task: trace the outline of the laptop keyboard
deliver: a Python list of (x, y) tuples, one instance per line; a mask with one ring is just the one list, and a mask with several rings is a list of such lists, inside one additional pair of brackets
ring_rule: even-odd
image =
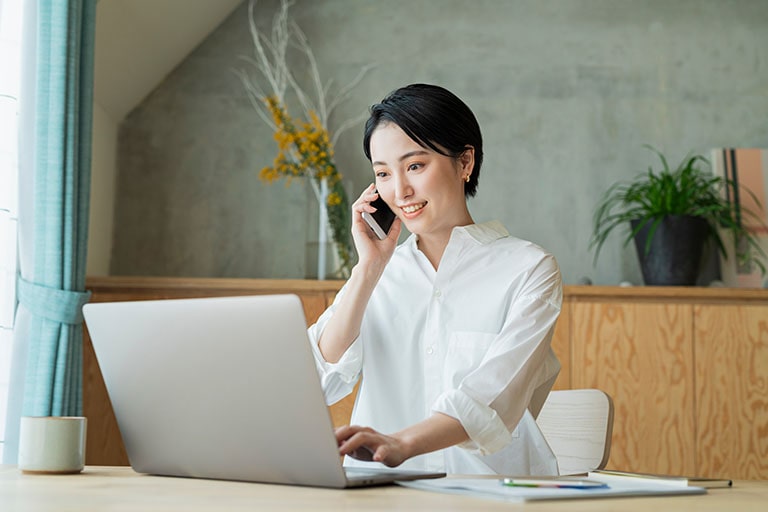
[(370, 476), (376, 476), (387, 473), (387, 469), (373, 469), (357, 468), (345, 467), (344, 469), (345, 473), (348, 477), (355, 478), (365, 477)]

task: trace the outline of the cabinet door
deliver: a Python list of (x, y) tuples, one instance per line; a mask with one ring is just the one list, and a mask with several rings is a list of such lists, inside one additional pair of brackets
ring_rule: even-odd
[(607, 302), (574, 302), (571, 307), (572, 321), (572, 355), (571, 380), (573, 388), (598, 388), (608, 393), (613, 398), (615, 411), (611, 453), (607, 468), (632, 471), (675, 474), (695, 474), (694, 389), (692, 334), (692, 306), (684, 304), (664, 304), (653, 302)]
[(555, 329), (551, 343), (552, 348), (560, 363), (561, 369), (557, 379), (552, 389), (559, 390), (571, 389), (571, 372), (570, 368), (571, 364), (570, 331), (571, 327), (570, 310), (571, 305), (568, 301), (564, 301)]
[(768, 307), (739, 305), (700, 305), (695, 307), (697, 431), (696, 439), (699, 471), (703, 476), (742, 479), (768, 479)]
[[(86, 463), (90, 465), (128, 465), (129, 461), (93, 347), (86, 326), (83, 335), (83, 413), (88, 419), (88, 433), (86, 443)], [(187, 298), (226, 295), (258, 294), (267, 292), (258, 288), (250, 289), (209, 289), (203, 286), (186, 289), (164, 289), (159, 285), (157, 289), (143, 292), (132, 291), (127, 293), (117, 286), (115, 290), (102, 292), (98, 289), (94, 291), (92, 302), (104, 302), (112, 300), (144, 300), (164, 298)], [(285, 290), (271, 288), (268, 293), (295, 293), (299, 295), (302, 302), (307, 323), (313, 323), (332, 301), (336, 293), (329, 291), (317, 291), (303, 292), (286, 286)], [(337, 425), (347, 424), (355, 396), (351, 396), (337, 405), (330, 411)], [(276, 280), (276, 286), (280, 286), (280, 282)]]

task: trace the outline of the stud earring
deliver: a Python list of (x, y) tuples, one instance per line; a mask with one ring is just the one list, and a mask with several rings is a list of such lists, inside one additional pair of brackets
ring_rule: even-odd
[(467, 184), (470, 180), (470, 176), (472, 176), (468, 174), (468, 176), (467, 174), (464, 179)]

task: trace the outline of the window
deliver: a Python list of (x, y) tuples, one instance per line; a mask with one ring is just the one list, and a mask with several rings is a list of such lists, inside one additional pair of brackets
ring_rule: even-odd
[(18, 97), (20, 85), (20, 71), (22, 8), (23, 0), (0, 0), (0, 460), (3, 451), (10, 370), (13, 325), (16, 300), (17, 239), (18, 163)]

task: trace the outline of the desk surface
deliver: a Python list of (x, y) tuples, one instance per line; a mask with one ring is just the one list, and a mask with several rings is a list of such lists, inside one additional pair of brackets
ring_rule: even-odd
[(365, 510), (474, 511), (509, 510), (510, 506), (521, 506), (535, 510), (599, 511), (620, 509), (625, 512), (653, 510), (658, 511), (676, 510), (719, 511), (725, 510), (764, 511), (768, 500), (768, 481), (736, 481), (733, 489), (711, 489), (707, 495), (556, 501), (519, 504), (462, 496), (434, 493), (394, 486), (349, 490), (336, 490), (221, 481), (160, 477), (140, 475), (125, 467), (88, 466), (80, 475), (48, 476), (20, 474), (16, 466), (0, 466), (0, 501), (3, 512), (87, 511), (198, 511), (309, 510), (314, 511)]

